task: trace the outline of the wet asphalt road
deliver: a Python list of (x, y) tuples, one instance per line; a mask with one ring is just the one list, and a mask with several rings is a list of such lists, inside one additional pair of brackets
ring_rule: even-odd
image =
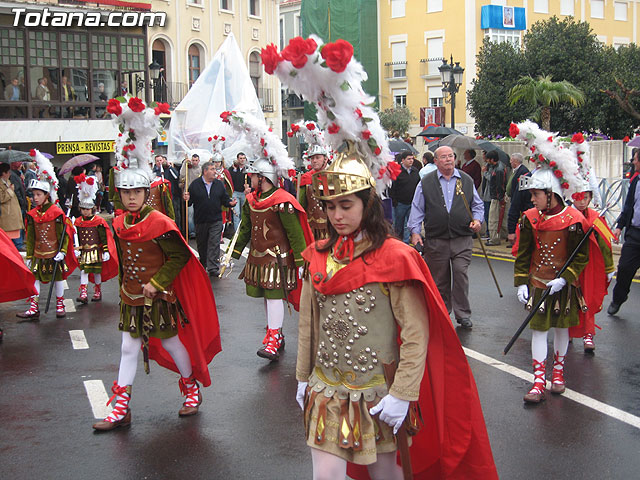
[[(104, 302), (81, 307), (60, 321), (51, 311), (37, 323), (16, 324), (15, 312), (25, 307), (23, 302), (0, 304), (0, 321), (6, 336), (0, 348), (0, 478), (15, 479), (179, 479), (311, 479), (311, 458), (303, 439), (299, 410), (295, 400), (296, 316), (285, 318), (286, 351), (279, 362), (270, 364), (255, 355), (264, 333), (263, 301), (246, 297), (236, 269), (230, 278), (212, 281), (222, 329), (223, 352), (211, 362), (212, 386), (204, 390), (204, 402), (197, 416), (179, 419), (177, 412), (181, 404), (176, 375), (152, 363), (148, 377), (139, 365), (131, 402), (133, 421), (131, 428), (96, 435), (90, 427), (95, 420), (82, 382), (101, 379), (108, 391), (118, 372), (120, 334), (117, 330), (117, 285), (114, 279), (104, 287)], [(475, 359), (469, 359), (478, 387), (498, 471), (502, 479), (576, 478), (637, 479), (640, 466), (640, 429), (564, 397), (550, 397), (540, 406), (528, 407), (521, 400), (530, 383)], [(570, 346), (565, 369), (568, 388), (640, 418), (640, 361), (637, 345), (640, 334), (638, 283), (633, 284), (630, 299), (615, 318), (601, 313), (596, 320), (603, 329), (596, 337), (596, 355), (585, 356), (580, 340)], [(506, 297), (499, 299), (483, 259), (475, 257), (470, 269), (474, 330), (458, 332), (464, 347), (530, 372), (530, 335), (527, 330), (505, 358), (501, 351), (525, 315), (512, 288), (512, 262), (492, 261)], [(83, 330), (90, 349), (73, 350), (68, 330)], [(79, 281), (77, 272), (69, 278), (68, 298), (75, 298)]]

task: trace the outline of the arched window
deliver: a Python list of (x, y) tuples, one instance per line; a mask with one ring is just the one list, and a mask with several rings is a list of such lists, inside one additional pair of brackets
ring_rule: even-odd
[(249, 71), (251, 79), (256, 90), (258, 93), (261, 86), (261, 78), (262, 74), (261, 65), (261, 61), (260, 56), (258, 52), (251, 52), (249, 59)]
[(188, 54), (189, 76), (189, 85), (191, 86), (196, 81), (199, 76), (201, 72), (201, 64), (200, 51), (198, 47), (194, 44), (189, 46)]

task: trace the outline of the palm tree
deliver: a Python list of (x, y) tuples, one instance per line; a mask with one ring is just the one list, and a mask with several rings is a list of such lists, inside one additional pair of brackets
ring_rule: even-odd
[(552, 81), (551, 76), (539, 76), (536, 80), (530, 76), (525, 76), (520, 78), (518, 82), (510, 91), (508, 95), (508, 100), (511, 106), (521, 100), (534, 106), (538, 107), (538, 112), (543, 129), (550, 131), (550, 125), (551, 107), (563, 103), (568, 103), (574, 106), (580, 106), (584, 104), (585, 98), (582, 90), (566, 80), (558, 82)]

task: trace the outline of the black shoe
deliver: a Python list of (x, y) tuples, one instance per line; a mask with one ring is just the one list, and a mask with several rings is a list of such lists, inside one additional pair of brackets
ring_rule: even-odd
[(609, 315), (613, 315), (617, 314), (620, 308), (620, 305), (613, 302), (611, 302), (607, 310), (607, 312)]
[(459, 325), (463, 328), (469, 329), (472, 328), (472, 321), (469, 319), (471, 318), (465, 318), (461, 319), (458, 319), (456, 320)]

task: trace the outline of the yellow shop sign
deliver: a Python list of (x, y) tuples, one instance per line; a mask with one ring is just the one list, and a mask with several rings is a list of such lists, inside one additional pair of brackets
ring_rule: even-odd
[(84, 142), (57, 142), (56, 147), (56, 154), (76, 154), (91, 153), (114, 152), (114, 141), (86, 141)]

